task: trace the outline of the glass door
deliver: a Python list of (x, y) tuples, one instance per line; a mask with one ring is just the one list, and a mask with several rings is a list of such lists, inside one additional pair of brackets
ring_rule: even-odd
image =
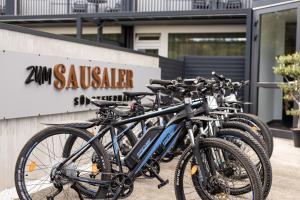
[[(259, 63), (258, 79), (260, 83), (268, 83), (281, 82), (284, 80), (279, 76), (274, 75), (273, 68), (276, 64), (275, 57), (284, 54), (290, 54), (296, 52), (297, 36), (297, 8), (280, 11), (267, 13), (260, 15), (260, 42)], [(258, 113), (259, 117), (272, 126), (281, 126), (291, 127), (293, 122), (293, 118), (285, 114), (284, 107), (288, 107), (293, 106), (282, 101), (282, 91), (274, 87), (272, 88), (264, 88), (262, 87), (258, 89)]]

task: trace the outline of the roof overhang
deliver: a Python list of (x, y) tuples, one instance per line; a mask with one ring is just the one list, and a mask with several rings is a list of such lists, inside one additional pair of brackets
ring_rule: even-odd
[(238, 23), (242, 24), (246, 22), (245, 20), (248, 14), (252, 12), (252, 9), (241, 9), (237, 10), (212, 10), (190, 11), (179, 11), (157, 12), (142, 12), (114, 13), (79, 14), (62, 15), (58, 15), (24, 16), (0, 16), (0, 22), (4, 22), (18, 24), (45, 24), (70, 23), (74, 23), (78, 18), (82, 19), (84, 23), (96, 23), (103, 22), (107, 24), (123, 24), (127, 25), (144, 24), (179, 24), (183, 23), (196, 24), (227, 24)]

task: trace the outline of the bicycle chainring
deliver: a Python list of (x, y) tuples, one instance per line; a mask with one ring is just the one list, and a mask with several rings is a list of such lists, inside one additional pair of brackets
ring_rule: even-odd
[(121, 191), (118, 198), (122, 199), (125, 198), (129, 197), (133, 191), (134, 187), (133, 182), (126, 174), (118, 174), (113, 177), (111, 183), (111, 194), (109, 198), (113, 197), (116, 192), (121, 188)]

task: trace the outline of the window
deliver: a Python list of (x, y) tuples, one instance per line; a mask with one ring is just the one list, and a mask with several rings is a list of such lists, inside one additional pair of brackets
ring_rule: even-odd
[[(124, 44), (124, 40), (121, 34), (103, 34), (101, 39), (101, 43), (102, 42), (118, 46), (123, 46)], [(97, 34), (83, 34), (82, 36), (82, 40), (83, 39), (91, 41), (97, 41)], [(66, 36), (76, 37), (76, 35), (66, 34)]]
[(156, 41), (160, 40), (160, 34), (137, 34), (137, 37), (139, 41)]
[(159, 50), (157, 49), (138, 49), (138, 51), (146, 53), (151, 55), (155, 55), (155, 56), (159, 55)]
[(187, 55), (208, 56), (245, 56), (245, 48), (246, 42), (245, 33), (191, 33), (179, 34), (169, 34), (169, 58), (176, 59)]

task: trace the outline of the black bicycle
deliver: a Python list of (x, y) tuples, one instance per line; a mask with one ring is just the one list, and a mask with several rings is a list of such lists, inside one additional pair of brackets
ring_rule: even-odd
[[(160, 181), (159, 188), (168, 183), (159, 176), (155, 170), (156, 163), (154, 159), (160, 160), (175, 144), (181, 142), (180, 138), (188, 135), (191, 144), (182, 155), (177, 166), (177, 172), (175, 176), (175, 190), (177, 199), (194, 199), (195, 197), (204, 199), (235, 198), (263, 200), (262, 187), (259, 176), (251, 162), (236, 145), (224, 140), (216, 138), (204, 138), (200, 135), (195, 138), (194, 125), (200, 126), (205, 118), (195, 117), (192, 108), (191, 92), (202, 86), (201, 84), (190, 84), (167, 81), (170, 89), (179, 90), (184, 97), (184, 104), (123, 120), (111, 120), (104, 129), (92, 137), (84, 129), (94, 126), (98, 124), (83, 125), (77, 124), (77, 128), (62, 126), (55, 126), (47, 128), (31, 138), (22, 150), (16, 164), (15, 178), (16, 188), (20, 199), (53, 199), (61, 197), (74, 199), (76, 197), (83, 199), (83, 195), (79, 192), (78, 187), (84, 186), (96, 191), (95, 198), (99, 199), (110, 198), (115, 199), (129, 196), (133, 190), (135, 178), (143, 171), (147, 171)], [(157, 126), (150, 128), (126, 156), (121, 160), (115, 127), (136, 121), (169, 114), (178, 112), (165, 127)], [(116, 164), (113, 169), (106, 152), (99, 140), (106, 131), (110, 131)], [(241, 196), (233, 196), (232, 192), (237, 182), (247, 180), (252, 191)], [(64, 143), (69, 136), (75, 136), (81, 140), (76, 142), (70, 155), (66, 157), (62, 154), (64, 147)], [(246, 178), (241, 178), (240, 170)], [(162, 84), (161, 80), (155, 81)]]
[[(239, 147), (251, 159), (252, 163), (256, 165), (261, 178), (262, 184), (263, 182), (264, 197), (267, 197), (271, 187), (272, 177), (272, 172), (271, 165), (260, 138), (257, 135), (248, 125), (243, 123), (234, 121), (231, 119), (226, 119), (226, 121), (222, 122), (222, 126), (218, 126), (219, 121), (213, 122), (215, 121), (204, 120), (205, 128), (201, 134), (207, 136), (217, 137), (228, 140)], [(182, 139), (181, 145), (176, 145), (162, 158), (158, 160), (154, 159), (151, 163), (155, 163), (155, 170), (158, 175), (160, 171), (159, 161), (170, 162), (175, 157), (182, 154), (183, 151), (188, 147), (189, 143), (188, 137)], [(117, 139), (120, 147), (121, 157), (126, 156), (134, 145), (128, 145), (124, 144), (125, 138), (134, 135), (131, 130), (138, 121), (126, 127), (124, 124), (122, 127), (124, 131), (118, 133)], [(214, 120), (219, 118), (220, 115), (223, 120), (225, 115), (232, 114), (225, 112), (209, 112), (209, 109), (198, 101), (193, 102), (193, 108), (201, 107), (193, 111), (195, 114), (201, 116), (207, 114), (216, 117)], [(235, 194), (249, 193), (249, 186), (246, 184), (241, 184), (239, 188), (235, 187)], [(166, 87), (160, 86), (147, 86), (156, 94), (160, 91), (169, 92)], [(70, 155), (70, 152), (75, 141), (74, 139), (72, 142), (67, 142), (64, 154), (66, 156)], [(203, 96), (201, 101), (206, 104), (207, 104), (205, 96), (212, 91), (206, 85), (206, 91), (202, 90), (201, 92)], [(96, 195), (87, 189), (80, 187), (80, 193), (92, 197)], [(155, 178), (147, 171), (142, 171), (144, 176), (148, 178)], [(110, 161), (115, 164), (114, 156), (114, 152), (110, 150), (109, 154), (111, 159)], [(110, 149), (113, 145), (108, 138), (108, 145), (104, 145), (106, 149)], [(216, 131), (212, 130), (212, 127), (221, 128), (221, 131)], [(158, 103), (150, 106), (160, 108), (160, 104)], [(142, 92), (130, 94), (132, 95), (145, 94)], [(115, 114), (114, 108), (107, 108), (112, 110)], [(197, 81), (194, 79), (190, 79), (190, 81)], [(140, 104), (142, 112), (144, 109)], [(103, 143), (101, 139), (102, 144), (107, 144), (107, 142)], [(217, 90), (215, 86), (213, 90)], [(161, 98), (157, 97), (156, 100)], [(164, 121), (163, 124), (168, 121)]]

